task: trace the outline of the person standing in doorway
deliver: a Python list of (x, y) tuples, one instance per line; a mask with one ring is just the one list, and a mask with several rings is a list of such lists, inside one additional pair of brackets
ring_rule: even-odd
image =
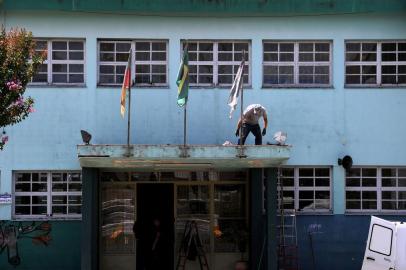
[[(238, 141), (238, 144), (244, 145), (247, 137), (251, 131), (255, 137), (255, 145), (262, 145), (262, 136), (265, 136), (268, 125), (268, 121), (266, 109), (262, 105), (258, 104), (252, 104), (247, 107), (243, 113), (242, 119), (240, 118), (237, 124), (237, 128), (235, 134), (237, 137), (240, 136), (240, 129), (242, 124), (242, 132), (241, 137)], [(259, 120), (262, 116), (264, 123), (264, 127), (261, 133), (261, 128), (259, 124)]]

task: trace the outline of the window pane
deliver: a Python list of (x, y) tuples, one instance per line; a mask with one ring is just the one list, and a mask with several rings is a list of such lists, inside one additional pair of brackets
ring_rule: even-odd
[(115, 61), (115, 57), (114, 53), (101, 53), (100, 56), (100, 61)]
[(82, 74), (70, 74), (69, 77), (69, 83), (83, 83), (84, 81), (84, 75)]
[(359, 201), (346, 201), (346, 209), (352, 210), (355, 209), (361, 209), (361, 202)]
[(376, 61), (376, 53), (362, 53), (362, 61)]
[(361, 198), (361, 192), (359, 191), (347, 191), (346, 194), (346, 199), (349, 200), (360, 200)]
[(116, 61), (121, 62), (127, 62), (129, 57), (129, 53), (116, 53)]
[(213, 49), (213, 43), (199, 43), (198, 46), (199, 46), (199, 50), (202, 51), (212, 51)]
[(101, 42), (100, 45), (100, 51), (114, 51), (114, 43), (107, 43)]
[(72, 60), (83, 60), (84, 58), (84, 53), (82, 52), (69, 52), (69, 59)]
[(377, 192), (375, 191), (362, 191), (362, 199), (365, 200), (376, 200), (377, 196)]
[(65, 74), (53, 74), (52, 79), (54, 83), (67, 83), (67, 75)]
[(268, 52), (269, 51), (277, 52), (278, 50), (278, 44), (276, 43), (264, 43), (264, 51)]
[(367, 187), (372, 187), (376, 186), (376, 179), (374, 178), (363, 178), (362, 181), (362, 186)]
[(63, 41), (55, 41), (53, 42), (52, 43), (52, 49), (55, 50), (67, 50), (67, 42)]
[(387, 210), (395, 210), (397, 209), (396, 202), (397, 201), (382, 201), (382, 209)]
[(139, 61), (149, 61), (150, 59), (150, 53), (148, 52), (136, 52), (135, 57), (136, 60)]
[(280, 52), (279, 61), (284, 62), (293, 62), (294, 60), (294, 54), (292, 53), (281, 53)]
[(315, 199), (313, 198), (314, 194), (314, 191), (299, 191), (299, 200), (304, 199)]
[(150, 43), (148, 42), (136, 42), (136, 43), (135, 47), (136, 51), (150, 51)]
[(166, 51), (166, 42), (153, 42), (152, 45), (152, 50), (157, 51)]
[(300, 178), (299, 181), (299, 186), (312, 186), (310, 187), (314, 186), (314, 179), (312, 178)]
[(131, 48), (131, 43), (116, 43), (116, 51), (119, 52), (129, 52)]
[(53, 51), (52, 54), (52, 59), (55, 60), (67, 60), (67, 52), (61, 51)]
[(67, 214), (67, 206), (52, 206), (52, 214), (56, 215)]
[(53, 72), (67, 72), (67, 64), (53, 64), (52, 66)]
[(382, 43), (382, 51), (396, 51), (396, 43)]
[(31, 184), (29, 183), (16, 183), (15, 187), (15, 191), (18, 192), (27, 192), (31, 191)]
[(70, 41), (69, 44), (69, 50), (83, 50), (83, 42), (75, 41)]
[(310, 177), (314, 176), (313, 169), (314, 168), (299, 168), (299, 175), (302, 177)]
[(376, 177), (377, 175), (377, 169), (373, 168), (367, 168), (362, 169), (362, 176), (365, 177)]
[(157, 61), (165, 61), (166, 59), (166, 52), (153, 52), (152, 55), (152, 59), (150, 60)]
[(294, 44), (292, 43), (281, 43), (280, 45), (279, 43), (279, 48), (281, 52), (293, 52), (294, 48)]
[(364, 201), (363, 199), (362, 204), (362, 208), (365, 209), (377, 209), (377, 202), (375, 201)]
[(377, 49), (377, 44), (375, 43), (362, 43), (362, 51), (376, 51)]
[(361, 54), (359, 53), (346, 53), (346, 61), (360, 61), (361, 57)]
[(45, 183), (32, 183), (32, 192), (46, 192), (47, 190), (47, 184)]
[(243, 185), (215, 185), (215, 213), (222, 217), (245, 217), (245, 194), (244, 196), (245, 191)]
[(18, 215), (28, 215), (32, 214), (30, 212), (30, 206), (16, 206), (15, 209), (15, 214)]
[(361, 77), (357, 75), (358, 76), (348, 76), (347, 74), (346, 79), (346, 84), (360, 84), (361, 82)]
[(152, 80), (152, 83), (157, 83), (161, 84), (166, 83), (166, 75), (153, 75), (151, 76)]

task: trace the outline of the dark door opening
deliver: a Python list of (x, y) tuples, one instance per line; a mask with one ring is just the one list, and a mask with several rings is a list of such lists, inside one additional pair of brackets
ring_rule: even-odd
[(137, 244), (137, 270), (159, 270), (157, 269), (173, 270), (174, 264), (174, 190), (173, 184), (163, 183), (156, 183), (152, 184), (137, 184), (137, 222), (136, 226)]

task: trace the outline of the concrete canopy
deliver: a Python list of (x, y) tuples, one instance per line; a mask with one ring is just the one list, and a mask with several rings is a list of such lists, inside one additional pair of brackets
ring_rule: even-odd
[(253, 145), (240, 147), (236, 146), (200, 145), (188, 145), (185, 147), (182, 145), (130, 145), (129, 149), (126, 145), (77, 145), (78, 156), (81, 167), (120, 169), (155, 170), (186, 169), (216, 169), (259, 168), (274, 167), (279, 165), (289, 159), (290, 151), (290, 146), (267, 145), (255, 146)]

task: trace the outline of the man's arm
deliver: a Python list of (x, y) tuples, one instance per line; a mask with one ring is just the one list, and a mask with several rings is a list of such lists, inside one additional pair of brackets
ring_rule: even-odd
[(262, 131), (262, 136), (265, 136), (266, 134), (266, 130), (268, 126), (268, 120), (266, 111), (264, 110), (263, 114), (264, 126), (263, 130)]
[(268, 119), (266, 111), (265, 110), (263, 115), (264, 125), (265, 130), (268, 126)]

